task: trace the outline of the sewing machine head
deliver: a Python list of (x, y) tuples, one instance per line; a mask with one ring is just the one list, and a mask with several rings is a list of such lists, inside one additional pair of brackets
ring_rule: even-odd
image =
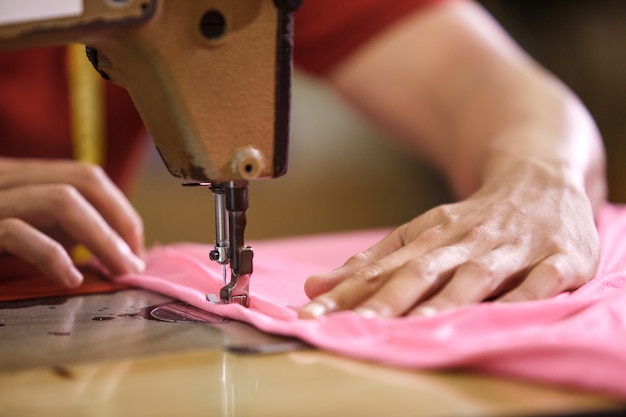
[[(60, 0), (50, 5), (19, 12), (13, 20), (6, 17), (0, 21), (0, 50), (78, 42), (88, 45), (88, 57), (103, 76), (128, 90), (170, 173), (195, 184), (208, 185), (215, 195), (216, 209), (216, 246), (210, 257), (219, 264), (231, 266), (231, 278), (220, 292), (219, 302), (249, 305), (248, 282), (252, 269), (252, 249), (244, 244), (245, 214), (248, 207), (247, 186), (249, 180), (278, 177), (286, 173), (288, 148), (292, 41), (292, 12), (300, 5), (300, 0), (197, 0), (191, 1), (157, 0), (87, 0), (81, 4)], [(56, 9), (53, 13), (45, 11), (45, 7)]]

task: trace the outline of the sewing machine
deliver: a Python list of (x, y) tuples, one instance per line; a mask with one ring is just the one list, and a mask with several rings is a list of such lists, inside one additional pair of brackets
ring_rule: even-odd
[[(246, 212), (248, 205), (248, 180), (278, 177), (286, 172), (287, 162), (292, 54), (292, 13), (302, 0), (200, 0), (177, 2), (170, 0), (63, 0), (52, 2), (37, 0), (10, 1), (0, 0), (0, 50), (79, 43), (87, 44), (86, 54), (100, 75), (128, 90), (170, 173), (187, 181), (186, 185), (207, 185), (215, 196), (216, 244), (209, 257), (223, 266), (224, 284), (219, 295), (207, 294), (208, 301), (249, 305), (248, 285), (253, 268), (253, 249), (245, 244)], [(230, 281), (225, 271), (230, 264)]]

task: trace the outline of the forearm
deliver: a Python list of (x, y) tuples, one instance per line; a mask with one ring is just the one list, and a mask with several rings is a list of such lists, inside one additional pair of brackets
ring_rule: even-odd
[(314, 317), (338, 310), (353, 309), (369, 317), (429, 314), (485, 300), (524, 301), (545, 298), (580, 287), (594, 276), (601, 252), (593, 217), (604, 197), (604, 157), (600, 138), (592, 118), (569, 90), (534, 63), (476, 3), (459, 0), (445, 3), (407, 17), (349, 57), (329, 78), (346, 98), (414, 152), (436, 163), (446, 175), (461, 201), (435, 207), (393, 230), (385, 239), (347, 261), (341, 268), (309, 278), (305, 289), (313, 301), (299, 311), (302, 317)]
[(468, 65), (454, 67), (448, 76), (467, 86), (447, 93), (439, 110), (442, 118), (450, 121), (448, 131), (439, 138), (449, 152), (440, 147), (442, 165), (448, 174), (457, 193), (462, 197), (466, 197), (482, 186), (515, 170), (529, 169), (545, 175), (546, 185), (552, 180), (565, 186), (577, 188), (588, 195), (591, 204), (595, 210), (605, 198), (606, 188), (604, 171), (605, 159), (602, 141), (594, 121), (584, 106), (566, 86), (531, 60), (515, 45), (503, 50), (496, 48), (475, 47), (469, 49), (476, 58), (464, 60)]
[[(475, 189), (519, 170), (533, 171), (542, 176), (541, 181), (534, 181), (539, 186), (550, 186), (568, 188), (585, 193), (595, 214), (606, 197), (605, 162), (604, 151), (599, 133), (592, 119), (581, 104), (570, 94), (563, 92), (556, 100), (558, 105), (551, 109), (540, 109), (546, 103), (538, 99), (536, 112), (545, 111), (544, 117), (550, 117), (555, 123), (543, 123), (540, 117), (525, 122), (504, 124), (496, 131), (487, 137), (480, 154), (476, 155), (474, 170), (478, 175), (471, 182), (463, 178), (462, 172), (452, 173), (451, 179), (456, 182), (456, 189), (463, 195), (467, 195)], [(461, 136), (457, 143), (463, 143)]]
[(490, 181), (523, 164), (553, 173), (554, 180), (565, 180), (586, 192), (593, 207), (597, 208), (605, 194), (603, 148), (595, 124), (585, 109), (568, 89), (540, 68), (512, 42), (500, 27), (478, 6), (472, 3), (457, 1), (409, 17), (346, 61), (331, 77), (331, 81), (348, 100), (368, 114), (372, 120), (382, 125), (414, 152), (431, 160), (445, 172), (459, 197), (466, 197)]

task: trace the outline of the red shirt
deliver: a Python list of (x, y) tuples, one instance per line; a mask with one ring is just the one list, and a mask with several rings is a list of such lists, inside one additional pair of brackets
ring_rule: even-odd
[(295, 13), (294, 58), (296, 65), (305, 70), (320, 76), (324, 75), (372, 37), (398, 20), (417, 10), (432, 4), (442, 2), (441, 0), (303, 0), (301, 8)]
[[(6, 156), (48, 158), (72, 158), (65, 48), (53, 48), (0, 52), (0, 155)], [(411, 12), (441, 0), (363, 0), (353, 1), (331, 0), (305, 0), (295, 15), (295, 64), (306, 71), (322, 77), (375, 34)], [(111, 83), (106, 83), (106, 124), (107, 144), (104, 168), (112, 179), (123, 188), (127, 185), (132, 176), (137, 160), (143, 152), (145, 136), (143, 125), (133, 105), (125, 91)]]

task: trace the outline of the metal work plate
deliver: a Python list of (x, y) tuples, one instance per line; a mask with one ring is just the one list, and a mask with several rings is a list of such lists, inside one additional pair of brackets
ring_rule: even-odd
[(297, 339), (271, 335), (261, 332), (247, 324), (222, 317), (202, 310), (181, 301), (173, 301), (173, 302), (157, 306), (151, 310), (150, 315), (155, 319), (172, 323), (198, 324), (199, 323), (210, 324), (219, 329), (224, 337), (224, 348), (232, 352), (248, 354), (266, 354), (284, 352), (302, 349), (309, 346)]
[[(298, 340), (266, 334), (245, 323), (206, 314), (164, 296), (144, 290), (130, 289), (112, 293), (0, 302), (0, 372), (21, 369), (46, 366), (55, 367), (78, 363), (141, 357), (202, 349), (254, 354), (290, 351), (308, 347)], [(157, 319), (151, 313), (157, 308), (156, 315), (170, 320)]]
[(150, 315), (154, 318), (158, 320), (174, 323), (225, 323), (231, 320), (202, 310), (183, 302), (173, 302), (159, 306), (158, 306), (151, 310)]

